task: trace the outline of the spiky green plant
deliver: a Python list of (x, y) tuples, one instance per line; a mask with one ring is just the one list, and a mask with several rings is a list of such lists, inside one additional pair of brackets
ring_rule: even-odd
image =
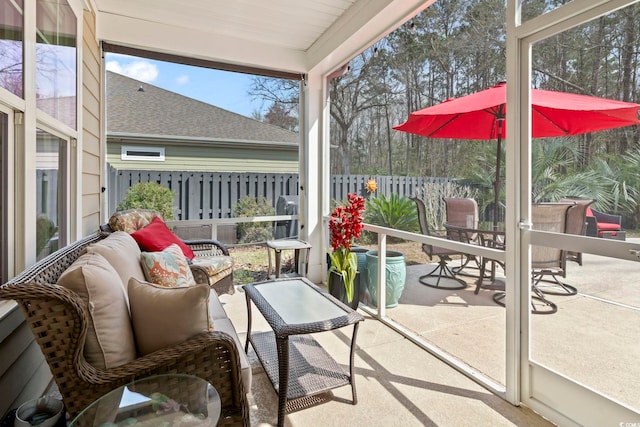
[(366, 204), (365, 217), (365, 222), (394, 229), (414, 232), (418, 232), (419, 228), (415, 204), (407, 197), (393, 193), (387, 197), (383, 194), (368, 200)]

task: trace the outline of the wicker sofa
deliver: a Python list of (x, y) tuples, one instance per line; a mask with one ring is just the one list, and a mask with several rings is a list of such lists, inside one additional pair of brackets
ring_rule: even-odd
[[(218, 241), (209, 239), (189, 239), (188, 243), (195, 255), (191, 263), (191, 270), (197, 283), (207, 283), (220, 295), (224, 293), (233, 294), (235, 290), (233, 283), (233, 262), (226, 247)], [(116, 212), (110, 217), (108, 223), (101, 227), (102, 231), (107, 232), (121, 231), (132, 234), (148, 226), (157, 218), (162, 219), (159, 212), (147, 209), (130, 209)]]
[[(0, 288), (0, 299), (14, 299), (21, 308), (50, 368), (61, 394), (70, 418), (74, 417), (93, 401), (111, 390), (137, 379), (160, 373), (181, 373), (194, 375), (205, 379), (215, 387), (221, 399), (222, 412), (219, 425), (250, 425), (246, 393), (250, 388), (251, 377), (250, 366), (234, 329), (215, 293), (202, 284), (196, 286), (205, 288), (209, 309), (209, 325), (213, 321), (213, 329), (200, 332), (173, 345), (162, 348), (142, 356), (135, 349), (132, 358), (115, 366), (102, 367), (88, 361), (87, 342), (97, 327), (95, 319), (97, 308), (92, 302), (88, 303), (77, 293), (57, 283), (65, 271), (74, 271), (74, 262), (87, 255), (91, 249), (112, 239), (121, 238), (124, 233), (101, 230), (53, 253), (24, 271)], [(122, 324), (131, 324), (126, 306), (117, 316)], [(110, 276), (113, 283), (105, 283), (110, 289), (120, 289), (121, 281)], [(114, 327), (119, 335), (113, 341), (126, 341), (126, 332)], [(132, 262), (130, 254), (122, 253), (122, 265)], [(206, 242), (200, 241), (194, 245), (194, 250), (206, 248)], [(112, 317), (117, 307), (113, 306), (108, 312)], [(163, 331), (155, 331), (158, 335), (165, 335)], [(129, 332), (135, 340), (138, 334)]]
[(625, 241), (626, 237), (626, 233), (621, 228), (622, 219), (621, 215), (611, 214), (598, 211), (592, 208), (588, 208), (586, 215), (587, 225), (586, 232), (586, 236), (599, 237)]

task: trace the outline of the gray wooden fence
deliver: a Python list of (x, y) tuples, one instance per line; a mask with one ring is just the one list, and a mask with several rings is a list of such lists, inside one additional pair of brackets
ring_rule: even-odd
[[(273, 207), (277, 207), (280, 196), (298, 196), (298, 174), (236, 173), (124, 170), (118, 170), (109, 166), (108, 186), (109, 211), (114, 212), (118, 204), (122, 201), (130, 187), (139, 182), (157, 182), (174, 191), (176, 211), (174, 212), (176, 220), (186, 220), (228, 218), (234, 217), (233, 207), (239, 199), (245, 196), (266, 198)], [(359, 175), (336, 175), (331, 178), (330, 190), (332, 199), (345, 200), (349, 192), (356, 192), (362, 195), (366, 193), (365, 186), (368, 179), (375, 178), (378, 188), (375, 195), (395, 193), (410, 196), (425, 183), (451, 181), (445, 178)]]

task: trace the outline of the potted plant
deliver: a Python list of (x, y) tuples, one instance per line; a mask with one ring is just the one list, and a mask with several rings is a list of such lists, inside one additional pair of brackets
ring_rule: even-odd
[(354, 239), (358, 238), (363, 228), (363, 212), (365, 208), (365, 199), (355, 193), (348, 193), (348, 205), (336, 207), (331, 214), (329, 222), (330, 244), (332, 250), (329, 254), (331, 266), (329, 270), (328, 287), (331, 294), (354, 309), (358, 307), (359, 299), (359, 281), (357, 276), (358, 268), (357, 256), (352, 250)]

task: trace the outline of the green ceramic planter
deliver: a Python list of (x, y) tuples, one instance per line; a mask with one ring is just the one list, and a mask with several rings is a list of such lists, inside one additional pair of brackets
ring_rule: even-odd
[[(404, 289), (406, 281), (406, 267), (405, 258), (402, 253), (394, 251), (386, 251), (386, 308), (391, 308), (397, 306), (401, 295)], [(378, 251), (369, 251), (366, 253), (367, 261), (368, 289), (372, 299), (372, 303), (377, 307), (378, 301), (377, 285), (378, 279)]]
[(351, 251), (356, 254), (358, 262), (358, 271), (360, 274), (360, 283), (361, 289), (368, 286), (368, 277), (366, 269), (367, 261), (366, 253), (370, 250), (362, 247), (352, 247)]

